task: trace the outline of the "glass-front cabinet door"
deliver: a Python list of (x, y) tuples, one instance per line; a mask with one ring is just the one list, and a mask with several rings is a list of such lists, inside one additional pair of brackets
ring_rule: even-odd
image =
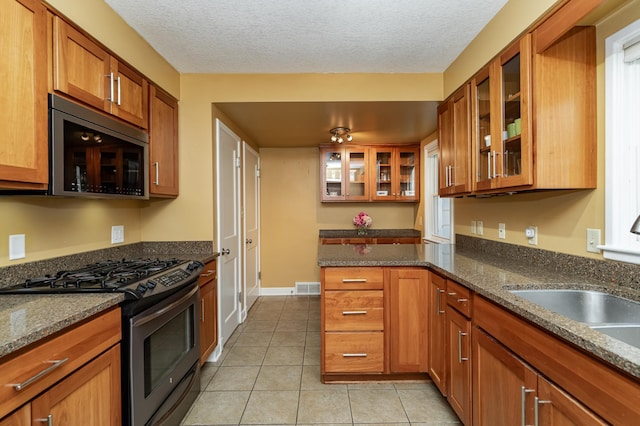
[(532, 184), (532, 145), (530, 117), (529, 113), (531, 94), (530, 36), (527, 35), (514, 44), (487, 67), (475, 76), (472, 83), (473, 115), (473, 142), (475, 146), (475, 191), (480, 192)]
[(505, 52), (500, 58), (500, 65), (498, 69), (501, 89), (500, 97), (502, 145), (502, 151), (498, 169), (501, 169), (499, 187), (505, 187), (527, 185), (532, 185), (532, 160), (529, 111), (531, 95), (531, 69), (530, 65), (531, 49), (530, 36), (527, 35)]
[(322, 201), (334, 201), (345, 200), (344, 162), (343, 160), (344, 150), (339, 147), (333, 148), (321, 148), (321, 154), (322, 162), (321, 179), (323, 183), (321, 198)]
[(346, 164), (345, 168), (348, 173), (347, 179), (346, 194), (346, 199), (355, 201), (360, 200), (367, 201), (369, 198), (369, 185), (367, 173), (368, 165), (368, 150), (365, 148), (348, 148), (345, 150)]
[(372, 156), (375, 166), (371, 168), (374, 173), (374, 185), (373, 183), (374, 192), (371, 197), (376, 200), (391, 200), (396, 198), (394, 192), (397, 185), (393, 171), (394, 153), (394, 149), (390, 147), (373, 148)]
[(475, 139), (476, 154), (475, 185), (476, 190), (490, 189), (492, 185), (492, 179), (497, 176), (497, 169), (495, 160), (500, 150), (501, 140), (492, 140), (491, 121), (491, 106), (492, 102), (491, 89), (490, 67), (489, 66), (475, 76), (472, 85), (473, 94), (472, 97), (474, 103), (473, 108), (474, 113)]
[(419, 195), (419, 148), (413, 147), (378, 147), (372, 148), (372, 169), (374, 173), (372, 186), (374, 191), (371, 198), (375, 200), (400, 201), (415, 201)]

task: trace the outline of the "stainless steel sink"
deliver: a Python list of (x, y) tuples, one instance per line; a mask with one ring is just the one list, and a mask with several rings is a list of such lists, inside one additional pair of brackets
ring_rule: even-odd
[(592, 329), (636, 347), (640, 348), (640, 302), (635, 301), (602, 292), (585, 290), (545, 289), (535, 289), (533, 290), (510, 290), (511, 293), (571, 319), (586, 324)]
[(590, 328), (627, 343), (633, 346), (640, 348), (640, 324), (609, 325), (592, 325)]
[(575, 320), (589, 325), (608, 324), (640, 324), (640, 303), (624, 298), (601, 292), (585, 290), (545, 289), (536, 289), (532, 290), (512, 290), (511, 293), (537, 304), (545, 308)]

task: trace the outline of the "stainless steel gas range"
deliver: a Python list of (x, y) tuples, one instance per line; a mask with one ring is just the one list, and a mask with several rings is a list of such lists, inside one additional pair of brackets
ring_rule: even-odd
[(198, 317), (199, 291), (197, 280), (204, 265), (197, 261), (186, 261), (173, 258), (168, 259), (129, 259), (99, 262), (80, 268), (29, 279), (17, 285), (0, 289), (0, 294), (41, 294), (96, 293), (119, 292), (124, 294), (125, 300), (121, 306), (123, 319), (122, 364), (123, 424), (128, 425), (178, 425), (199, 393), (199, 321)]

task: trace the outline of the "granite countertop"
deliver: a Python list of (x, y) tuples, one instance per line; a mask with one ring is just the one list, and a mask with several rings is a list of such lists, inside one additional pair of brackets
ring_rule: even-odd
[(125, 299), (122, 293), (104, 294), (28, 295), (0, 295), (0, 358), (13, 352), (76, 323), (90, 317), (118, 304)]
[[(30, 294), (22, 295), (0, 295), (0, 363), (4, 356), (23, 348), (43, 338), (119, 304), (124, 300), (123, 294), (119, 293), (100, 294), (102, 293), (80, 294), (62, 294), (41, 295)], [(54, 273), (59, 270), (71, 269), (106, 259), (135, 258), (175, 258), (187, 260), (197, 260), (206, 263), (217, 257), (219, 253), (195, 251), (201, 246), (190, 244), (150, 244), (146, 243), (120, 247), (115, 250), (101, 250), (8, 267), (0, 268), (0, 287), (7, 287), (31, 277)]]
[(566, 288), (599, 290), (640, 301), (640, 292), (597, 280), (574, 275), (549, 272), (529, 262), (504, 259), (470, 250), (461, 249), (449, 244), (430, 244), (408, 245), (318, 245), (318, 264), (322, 267), (365, 266), (424, 266), (469, 288), (479, 294), (496, 303), (636, 377), (640, 379), (640, 349), (591, 329), (586, 325), (550, 311), (509, 293), (509, 289), (536, 288)]
[(319, 233), (319, 238), (354, 238), (358, 237), (365, 238), (367, 237), (372, 238), (385, 238), (383, 237), (391, 238), (414, 237), (421, 237), (421, 233), (419, 230), (411, 229), (367, 229), (366, 235), (358, 235), (356, 228), (352, 229), (342, 229), (320, 230)]

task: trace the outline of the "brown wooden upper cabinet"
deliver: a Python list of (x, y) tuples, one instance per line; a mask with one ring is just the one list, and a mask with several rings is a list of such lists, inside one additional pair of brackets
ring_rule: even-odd
[(469, 85), (468, 82), (438, 106), (439, 152), (439, 192), (440, 196), (463, 195), (471, 192), (471, 143), (470, 126)]
[(380, 147), (375, 146), (371, 148), (371, 162), (370, 167), (373, 173), (372, 178), (372, 201), (419, 201), (419, 182), (420, 178), (419, 155), (419, 145), (406, 146)]
[[(468, 84), (463, 86), (438, 107), (438, 116), (440, 151), (439, 192), (441, 196), (485, 194), (552, 189), (576, 189), (595, 188), (597, 175), (596, 134), (596, 94), (595, 29), (591, 27), (573, 27), (549, 43), (549, 31), (545, 22), (512, 44), (472, 78), (470, 82), (470, 103), (465, 100)], [(465, 118), (466, 104), (470, 104), (470, 132), (465, 127), (469, 122)], [(544, 43), (544, 50), (539, 44)]]
[(419, 145), (389, 146), (367, 146), (350, 145), (346, 146), (320, 146), (321, 202), (386, 201), (403, 201), (414, 202), (419, 200)]
[(150, 92), (149, 155), (149, 190), (150, 196), (163, 197), (177, 197), (179, 193), (178, 168), (178, 104), (176, 100), (165, 92), (151, 85)]
[(472, 79), (472, 136), (475, 152), (474, 192), (489, 193), (525, 190), (594, 188), (596, 184), (595, 87), (595, 35), (593, 27), (575, 27), (542, 51), (536, 53), (535, 45), (541, 30), (536, 30), (517, 41)]
[(2, 96), (0, 111), (4, 125), (0, 125), (0, 138), (2, 146), (0, 158), (0, 188), (22, 189), (45, 189), (48, 182), (48, 152), (47, 119), (46, 10), (38, 0), (9, 0), (0, 3), (0, 16), (5, 17), (11, 25), (0, 25), (0, 58), (0, 73), (3, 77), (0, 81), (0, 92)]
[(136, 126), (146, 129), (148, 125), (148, 83), (144, 77), (118, 60), (103, 48), (56, 15), (53, 19), (54, 52), (53, 57), (53, 90), (66, 94), (84, 103), (120, 118)]

